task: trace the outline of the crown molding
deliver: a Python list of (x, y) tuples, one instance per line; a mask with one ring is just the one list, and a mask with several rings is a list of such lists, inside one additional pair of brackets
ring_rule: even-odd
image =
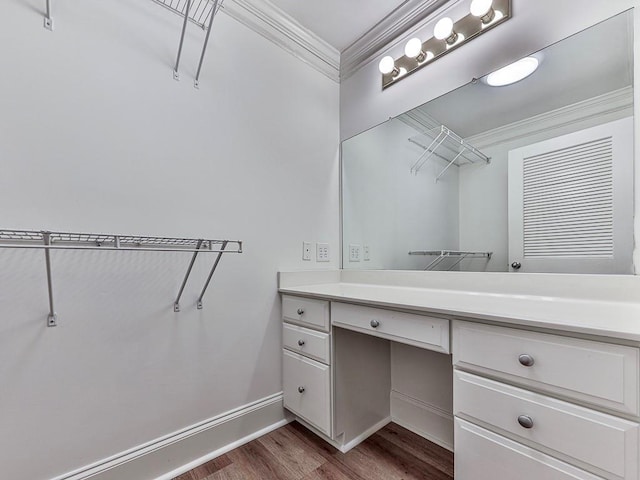
[(607, 121), (611, 121), (633, 115), (633, 88), (629, 86), (614, 91), (541, 114), (469, 137), (464, 139), (477, 148), (486, 148), (493, 145), (500, 144), (539, 134), (547, 133), (575, 123), (599, 117)]
[(220, 9), (228, 15), (282, 48), (336, 82), (340, 81), (340, 52), (329, 44), (305, 28), (284, 12), (266, 0), (226, 0)]
[(411, 29), (420, 25), (446, 4), (456, 3), (456, 0), (408, 0), (382, 20), (350, 46), (345, 49), (342, 53), (340, 72), (341, 80), (347, 79), (355, 73), (373, 57), (377, 55), (383, 48)]

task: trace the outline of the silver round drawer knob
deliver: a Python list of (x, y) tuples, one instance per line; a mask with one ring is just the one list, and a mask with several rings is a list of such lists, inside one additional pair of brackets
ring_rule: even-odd
[(531, 355), (527, 354), (521, 354), (518, 359), (520, 364), (524, 366), (529, 367), (533, 366), (535, 362), (533, 357)]
[(521, 415), (517, 418), (518, 422), (523, 428), (530, 429), (533, 427), (534, 423), (532, 418), (526, 415)]
[(301, 340), (297, 340), (299, 341), (297, 342), (300, 347), (304, 346), (306, 342), (304, 340), (300, 339)]
[(303, 386), (299, 386), (298, 388), (298, 392), (300, 393), (304, 393), (305, 391), (305, 387)]
[(373, 328), (378, 328), (380, 326), (380, 322), (377, 320), (371, 320), (370, 322), (370, 326)]
[(298, 308), (297, 310), (297, 314), (299, 315), (303, 315), (304, 314), (304, 310), (302, 308)]

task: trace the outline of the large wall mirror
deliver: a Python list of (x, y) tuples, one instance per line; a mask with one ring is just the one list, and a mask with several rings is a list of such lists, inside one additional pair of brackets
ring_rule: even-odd
[(531, 55), (520, 68), (529, 76), (509, 85), (491, 86), (509, 80), (499, 77), (483, 77), (352, 138), (342, 143), (343, 267), (347, 269), (386, 269), (633, 274), (633, 14), (629, 10)]

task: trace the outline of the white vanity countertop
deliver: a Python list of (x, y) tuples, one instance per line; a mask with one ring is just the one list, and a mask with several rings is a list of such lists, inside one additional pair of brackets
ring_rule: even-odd
[(636, 300), (634, 291), (628, 300), (599, 298), (583, 298), (530, 294), (431, 288), (341, 281), (339, 274), (326, 283), (294, 285), (291, 278), (283, 280), (281, 272), (280, 293), (290, 294), (383, 307), (405, 309), (488, 320), (517, 325), (552, 329), (640, 342), (640, 301)]

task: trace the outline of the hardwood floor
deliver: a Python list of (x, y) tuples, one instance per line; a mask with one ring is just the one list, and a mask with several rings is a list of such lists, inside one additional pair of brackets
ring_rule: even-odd
[(234, 450), (173, 479), (176, 480), (405, 480), (453, 480), (453, 453), (420, 437), (393, 423), (388, 425), (346, 454), (341, 453), (299, 424), (294, 422)]

